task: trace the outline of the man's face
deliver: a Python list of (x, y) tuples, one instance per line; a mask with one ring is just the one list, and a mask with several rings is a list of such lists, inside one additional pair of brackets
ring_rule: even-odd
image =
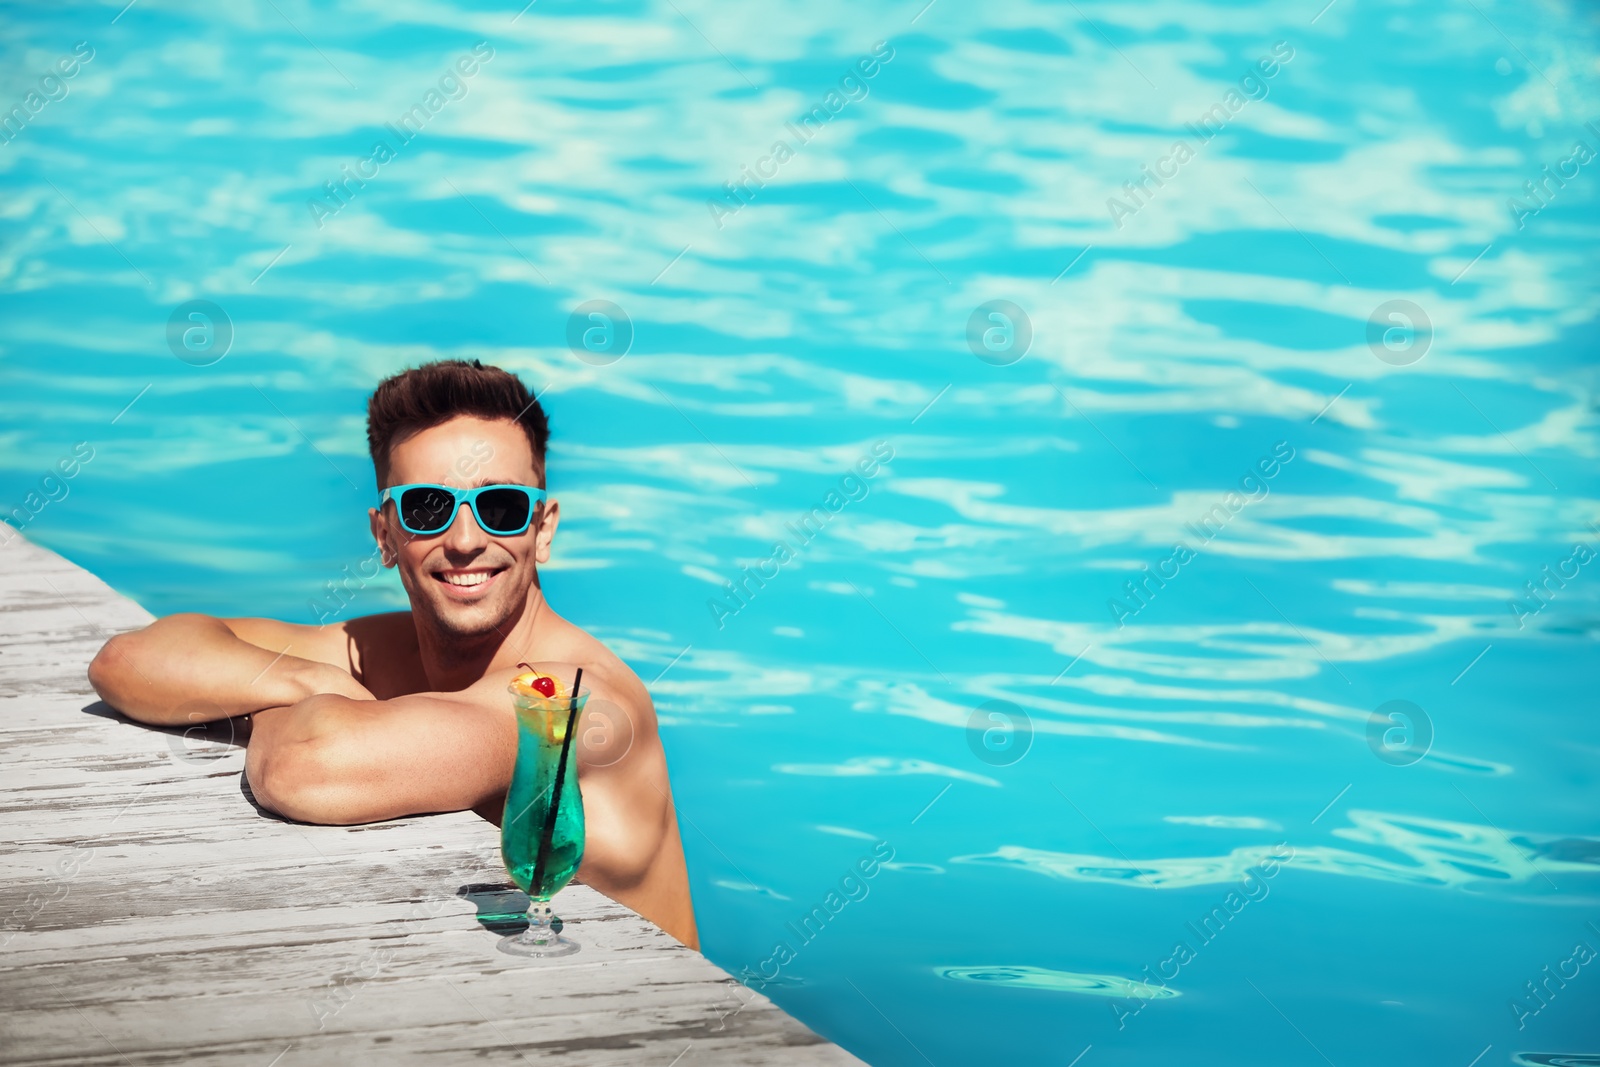
[[(382, 547), (385, 562), (396, 565), (415, 614), (431, 619), (442, 632), (464, 638), (509, 633), (526, 607), (528, 592), (537, 579), (536, 565), (547, 561), (559, 513), (555, 500), (536, 505), (529, 529), (516, 537), (484, 533), (463, 501), (450, 528), (436, 535), (413, 535), (402, 528), (393, 502), (370, 511), (373, 534)], [(430, 483), (459, 488), (493, 484), (540, 485), (530, 444), (522, 428), (513, 421), (461, 416), (403, 439), (391, 447), (388, 485)]]

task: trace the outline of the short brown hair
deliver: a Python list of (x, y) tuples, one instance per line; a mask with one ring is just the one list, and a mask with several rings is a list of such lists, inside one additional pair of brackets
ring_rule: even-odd
[(380, 490), (388, 484), (390, 451), (397, 440), (464, 415), (515, 421), (522, 427), (530, 443), (540, 487), (545, 482), (545, 454), (549, 433), (547, 415), (517, 376), (497, 367), (483, 365), (477, 360), (440, 360), (403, 371), (379, 383), (368, 402), (368, 443)]

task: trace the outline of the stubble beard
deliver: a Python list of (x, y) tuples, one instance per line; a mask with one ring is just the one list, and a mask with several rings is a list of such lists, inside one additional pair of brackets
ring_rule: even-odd
[(402, 571), (401, 578), (411, 604), (414, 621), (419, 625), (428, 627), (446, 643), (465, 652), (472, 647), (509, 636), (526, 607), (528, 590), (533, 584), (532, 575), (518, 587), (505, 584), (513, 577), (514, 568), (497, 578), (498, 588), (484, 601), (471, 604), (462, 604), (448, 599), (448, 593), (430, 588), (420, 594), (415, 581), (438, 584), (430, 575), (414, 580)]

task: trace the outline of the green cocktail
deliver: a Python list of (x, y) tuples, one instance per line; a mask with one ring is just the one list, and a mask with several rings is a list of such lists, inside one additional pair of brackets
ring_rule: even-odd
[(580, 688), (574, 697), (559, 689), (555, 695), (547, 695), (514, 681), (510, 686), (518, 721), (518, 745), (515, 769), (501, 821), (501, 856), (512, 879), (530, 898), (527, 931), (501, 939), (499, 949), (518, 956), (551, 957), (575, 953), (580, 945), (559, 934), (562, 925), (552, 912), (550, 899), (570, 882), (581, 862), (585, 838), (585, 821), (578, 775), (575, 737), (579, 716), (590, 692)]

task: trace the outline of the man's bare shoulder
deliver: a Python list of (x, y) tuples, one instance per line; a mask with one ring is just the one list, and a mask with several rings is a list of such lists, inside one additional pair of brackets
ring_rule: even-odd
[(522, 665), (491, 670), (469, 688), (448, 696), (454, 700), (484, 709), (509, 709), (508, 687), (516, 676), (529, 668), (558, 679), (569, 687), (581, 666), (583, 672), (581, 686), (590, 693), (584, 712), (585, 731), (581, 735), (580, 762), (608, 766), (619, 762), (619, 757), (641, 742), (641, 754), (655, 750), (658, 724), (649, 691), (633, 670), (605, 644), (574, 625), (564, 624), (561, 631), (541, 648), (541, 658), (518, 661)]
[(507, 699), (507, 690), (514, 678), (528, 669), (562, 680), (563, 687), (570, 687), (582, 668), (581, 687), (590, 694), (590, 706), (605, 703), (624, 706), (631, 713), (654, 718), (653, 705), (647, 689), (634, 672), (615, 655), (599, 646), (605, 656), (586, 656), (583, 662), (574, 657), (520, 661), (517, 667), (491, 669), (482, 679), (453, 696), (471, 704), (502, 703)]
[(603, 642), (579, 627), (563, 620), (563, 633), (557, 645), (561, 660), (583, 666), (585, 671), (585, 686), (591, 688), (596, 696), (619, 702), (630, 708), (654, 716), (653, 705), (647, 688), (635, 672)]

